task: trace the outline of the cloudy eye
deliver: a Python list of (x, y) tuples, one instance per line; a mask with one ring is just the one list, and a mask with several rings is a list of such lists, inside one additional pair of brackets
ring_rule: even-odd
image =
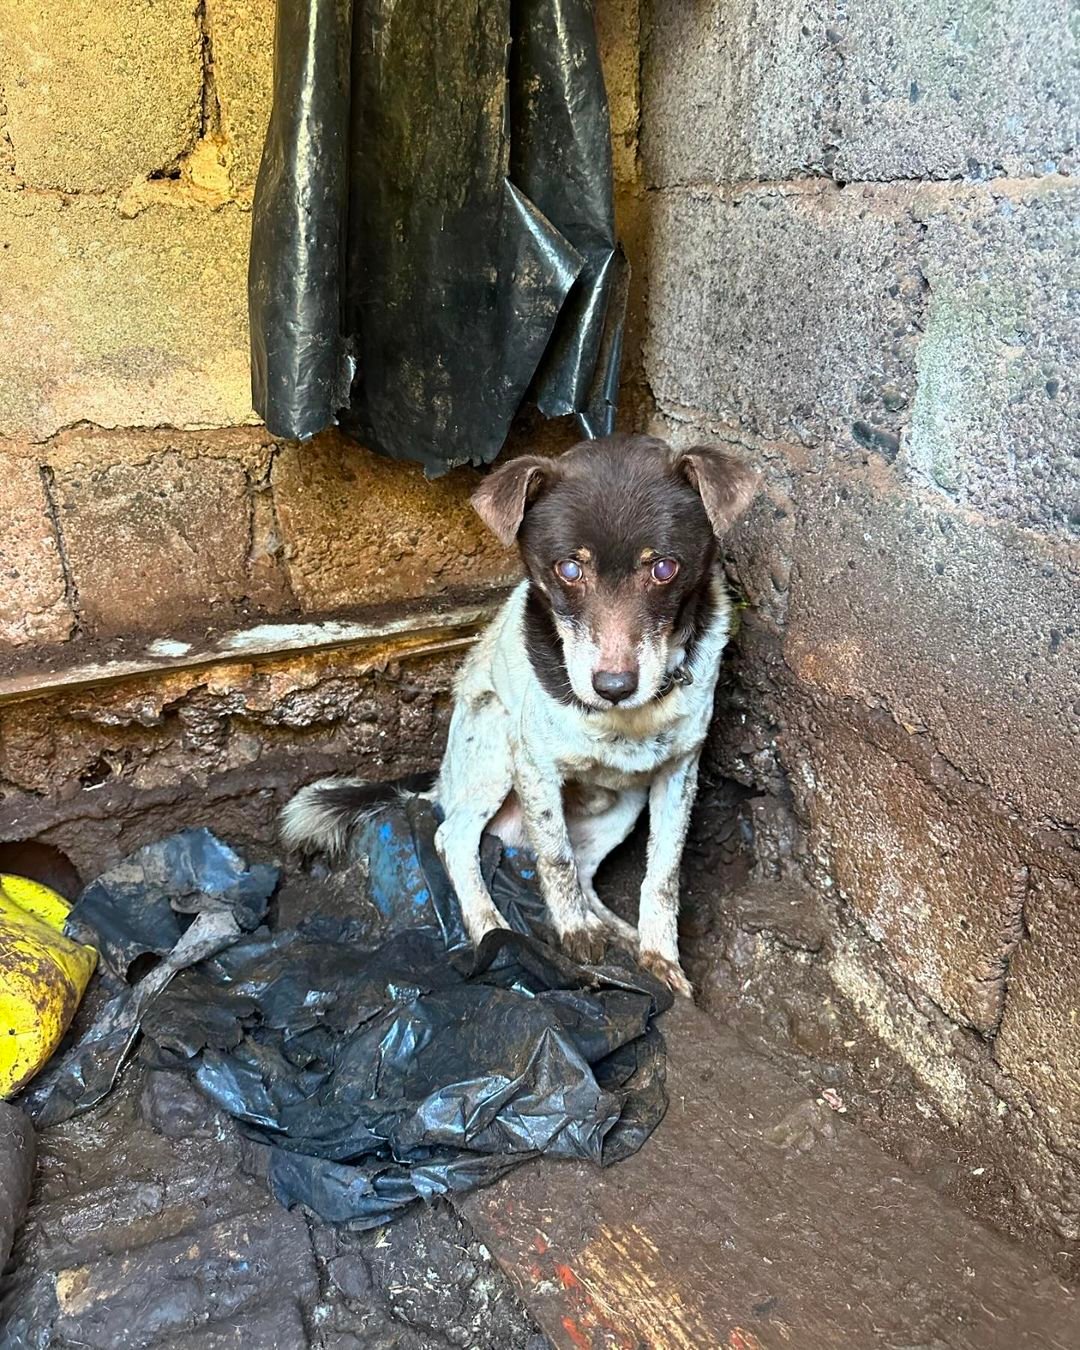
[(565, 559), (555, 564), (555, 571), (560, 580), (569, 583), (574, 583), (582, 579), (583, 570), (579, 563), (573, 559)]
[(651, 567), (650, 573), (654, 581), (661, 584), (670, 583), (678, 573), (679, 565), (676, 560), (669, 558), (663, 558), (654, 562)]

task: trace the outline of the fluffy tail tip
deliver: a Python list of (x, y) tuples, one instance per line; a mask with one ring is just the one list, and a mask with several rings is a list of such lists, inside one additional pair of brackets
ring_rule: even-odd
[[(375, 799), (380, 789), (361, 780), (337, 778), (321, 780), (304, 787), (286, 804), (281, 813), (279, 835), (286, 849), (302, 852), (324, 852), (333, 857), (340, 856), (346, 849), (353, 831), (360, 822), (378, 809), (380, 803)], [(384, 803), (386, 789), (381, 787)]]

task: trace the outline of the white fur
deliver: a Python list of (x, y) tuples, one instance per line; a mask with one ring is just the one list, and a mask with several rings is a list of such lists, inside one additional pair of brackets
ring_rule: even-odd
[[(522, 826), (537, 853), (541, 881), (553, 923), (563, 940), (575, 944), (584, 932), (597, 935), (604, 929), (625, 941), (631, 930), (601, 905), (591, 883), (599, 863), (630, 831), (647, 799), (652, 800), (650, 858), (640, 897), (641, 958), (684, 993), (689, 989), (679, 963), (677, 943), (678, 867), (694, 794), (698, 756), (708, 728), (720, 659), (730, 627), (730, 602), (719, 573), (713, 578), (713, 620), (696, 644), (687, 669), (693, 680), (656, 697), (664, 676), (683, 662), (682, 648), (666, 651), (666, 664), (657, 671), (642, 669), (642, 689), (628, 702), (595, 710), (565, 705), (547, 694), (527, 657), (523, 618), (529, 583), (521, 582), (465, 661), (457, 679), (449, 740), (436, 792), (446, 817), (436, 840), (462, 903), (466, 925), (474, 941), (502, 922), (480, 878), (478, 855), (481, 832), (490, 827), (518, 843)], [(564, 813), (563, 790), (567, 784), (610, 791), (599, 812), (582, 812), (577, 791), (574, 809)], [(588, 653), (568, 661), (574, 691), (592, 694)], [(512, 789), (521, 807), (517, 813), (505, 809)]]

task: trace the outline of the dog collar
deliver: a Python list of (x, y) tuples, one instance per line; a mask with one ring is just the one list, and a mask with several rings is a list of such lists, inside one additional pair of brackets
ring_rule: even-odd
[(694, 679), (687, 663), (684, 662), (673, 670), (667, 673), (657, 692), (656, 697), (661, 698), (667, 695), (675, 686), (688, 686), (694, 684)]

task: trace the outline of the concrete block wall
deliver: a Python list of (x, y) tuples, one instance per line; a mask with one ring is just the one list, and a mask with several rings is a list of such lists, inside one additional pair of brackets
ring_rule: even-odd
[[(466, 472), (429, 486), (417, 470), (385, 463), (330, 436), (312, 449), (274, 445), (251, 414), (245, 284), (251, 199), (270, 102), (274, 0), (104, 0), (72, 0), (61, 24), (47, 4), (0, 1), (0, 294), (0, 463), (0, 489), (11, 524), (0, 541), (7, 582), (0, 596), (0, 637), (8, 647), (94, 635), (162, 632), (189, 623), (221, 622), (229, 609), (315, 612), (504, 581), (513, 569), (464, 508), (474, 478)], [(636, 176), (638, 52), (636, 0), (607, 0), (597, 8), (611, 97), (620, 204), (631, 235)]]
[[(0, 459), (0, 678), (24, 670), (47, 686), (74, 668), (127, 661), (155, 642), (198, 642), (257, 624), (324, 620), (374, 606), (412, 605), (494, 592), (516, 575), (516, 561), (486, 534), (467, 505), (476, 476), (464, 470), (428, 484), (419, 469), (383, 460), (331, 434), (305, 446), (276, 442), (259, 426), (250, 409), (246, 276), (251, 201), (271, 99), (274, 0), (69, 0), (62, 15), (41, 0), (0, 0)], [(303, 654), (264, 669), (232, 662), (188, 675), (147, 673), (93, 696), (57, 693), (0, 705), (0, 839), (42, 832), (92, 870), (133, 840), (161, 830), (161, 813), (137, 820), (146, 796), (188, 779), (213, 802), (246, 764), (252, 782), (275, 775), (281, 789), (318, 759), (387, 777), (437, 759), (453, 656), (409, 658), (386, 652), (323, 659)], [(597, 19), (610, 93), (620, 217), (632, 259), (638, 262), (638, 0), (600, 0)], [(643, 268), (636, 268), (626, 396), (630, 406), (642, 396), (638, 364)], [(577, 438), (569, 423), (524, 427), (516, 437), (557, 448)], [(404, 699), (427, 710), (402, 731), (382, 705)], [(356, 704), (381, 708), (348, 730)]]
[(715, 755), (721, 772), (781, 801), (800, 827), (804, 880), (828, 901), (833, 933), (817, 958), (869, 1028), (913, 1069), (931, 1110), (985, 1150), (1022, 1226), (1034, 1216), (1059, 1248), (1080, 1238), (1080, 1026), (1080, 853), (1080, 322), (1080, 158), (1080, 33), (1070, 1), (939, 0), (919, 7), (888, 0), (763, 5), (754, 0), (655, 3), (643, 18), (642, 152), (650, 209), (650, 305), (644, 369), (656, 402), (656, 425), (680, 442), (727, 441), (761, 462), (768, 490), (731, 543), (734, 575), (749, 599), (738, 656), (740, 702), (721, 712)]

